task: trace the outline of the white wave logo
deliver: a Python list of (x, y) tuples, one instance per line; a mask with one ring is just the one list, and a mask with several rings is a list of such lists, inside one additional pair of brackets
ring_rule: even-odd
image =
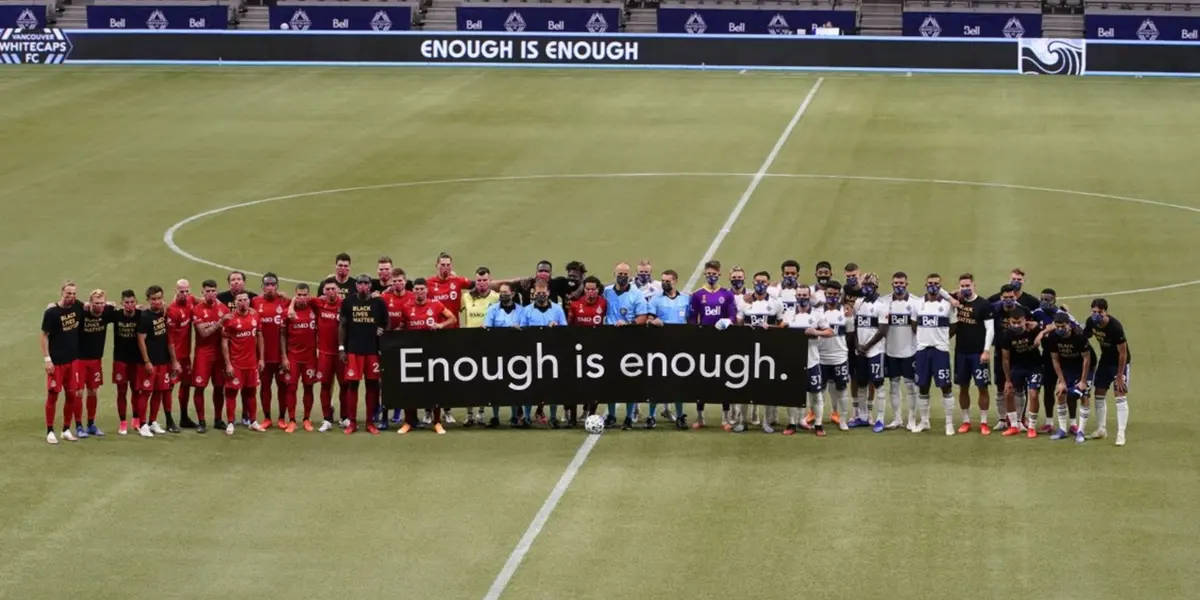
[(1038, 74), (1080, 76), (1086, 72), (1086, 46), (1084, 40), (1046, 39), (1036, 39), (1022, 38), (1019, 43), (1019, 69), (1022, 74)]

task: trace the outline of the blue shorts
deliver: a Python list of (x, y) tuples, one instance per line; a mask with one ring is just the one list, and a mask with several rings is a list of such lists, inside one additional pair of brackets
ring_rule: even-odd
[(985, 388), (990, 385), (990, 374), (987, 366), (981, 362), (981, 353), (955, 353), (955, 383), (961, 386), (970, 384), (973, 380), (976, 387)]
[(913, 357), (904, 358), (900, 358), (884, 355), (884, 374), (887, 379), (901, 378), (909, 380), (913, 380), (915, 376), (915, 361)]
[[(1095, 372), (1094, 383), (1094, 388), (1098, 390), (1110, 390), (1117, 375), (1117, 365), (1109, 365), (1099, 364)], [(1127, 388), (1130, 376), (1130, 365), (1128, 362), (1125, 367), (1125, 373), (1124, 373)]]
[(877, 387), (881, 387), (884, 381), (883, 355), (879, 354), (872, 357), (855, 355), (852, 358), (851, 362), (855, 365), (852, 372), (856, 383), (861, 387), (873, 384)]
[(928, 388), (932, 385), (938, 388), (948, 388), (951, 384), (950, 357), (949, 352), (932, 347), (928, 347), (918, 350), (915, 356), (915, 378), (917, 386), (923, 389)]
[(1095, 374), (1094, 370), (1087, 379), (1087, 388), (1081, 393), (1077, 387), (1083, 374), (1079, 371), (1067, 368), (1063, 368), (1064, 381), (1060, 382), (1066, 385), (1067, 389), (1067, 394), (1079, 397), (1086, 397), (1092, 388), (1092, 383)]
[(807, 369), (807, 377), (804, 388), (804, 391), (810, 393), (820, 393), (823, 388), (822, 369), (820, 365), (817, 365)]
[(1011, 370), (1013, 387), (1017, 390), (1037, 390), (1041, 388), (1043, 383), (1043, 377), (1042, 368), (1039, 366), (1034, 368), (1024, 367), (1012, 367)]
[(837, 365), (819, 365), (822, 381), (822, 391), (830, 381), (834, 383), (835, 387), (838, 391), (845, 389), (850, 380), (848, 363), (844, 362)]

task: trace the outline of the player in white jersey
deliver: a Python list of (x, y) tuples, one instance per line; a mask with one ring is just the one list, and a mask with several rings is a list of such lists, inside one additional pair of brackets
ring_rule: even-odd
[[(663, 293), (662, 283), (654, 279), (651, 262), (647, 259), (643, 259), (638, 264), (633, 284), (635, 288), (643, 294), (647, 305), (651, 304), (652, 300)], [(658, 405), (658, 411), (663, 419), (669, 422), (674, 420), (675, 416), (669, 409), (668, 404), (662, 403)], [(640, 403), (634, 406), (633, 421), (636, 423), (640, 421)]]
[(918, 407), (921, 420), (913, 426), (910, 412), (910, 431), (917, 433), (930, 429), (929, 419), (931, 387), (935, 386), (941, 390), (945, 414), (945, 435), (954, 435), (953, 417), (955, 402), (952, 386), (950, 354), (950, 327), (956, 316), (956, 310), (953, 304), (942, 296), (941, 280), (937, 272), (927, 276), (925, 296), (918, 301), (917, 318), (915, 377), (918, 390)]
[(821, 425), (821, 414), (823, 410), (823, 401), (820, 394), (822, 383), (818, 339), (833, 336), (833, 331), (829, 327), (821, 311), (813, 309), (810, 289), (802, 286), (797, 292), (796, 299), (797, 303), (796, 310), (784, 324), (787, 327), (803, 330), (809, 338), (806, 366), (807, 374), (804, 390), (807, 395), (802, 401), (801, 407), (788, 407), (788, 424), (784, 431), (784, 435), (794, 435), (797, 429), (810, 429), (802, 417), (802, 409), (811, 407), (816, 411), (815, 428), (816, 435), (824, 437), (825, 433)]
[[(854, 379), (858, 386), (854, 391), (854, 404), (859, 407), (854, 419), (850, 422), (851, 427), (872, 425), (875, 398), (882, 395), (884, 379), (883, 362), (884, 344), (878, 342), (882, 335), (877, 338), (880, 328), (880, 317), (887, 313), (888, 299), (878, 297), (878, 278), (876, 274), (868, 272), (863, 275), (861, 281), (861, 297), (854, 301), (855, 332)], [(866, 394), (866, 403), (861, 397)]]
[(821, 338), (817, 341), (822, 377), (822, 397), (827, 386), (832, 380), (834, 390), (831, 394), (834, 408), (830, 419), (843, 431), (848, 430), (849, 406), (849, 354), (847, 344), (846, 327), (854, 323), (852, 307), (843, 304), (841, 300), (842, 287), (840, 281), (828, 280), (823, 284), (826, 303), (822, 316), (835, 335)]
[(914, 374), (914, 366), (917, 299), (909, 294), (907, 288), (907, 275), (903, 272), (896, 272), (892, 279), (892, 295), (885, 300), (885, 310), (879, 319), (879, 330), (875, 336), (886, 338), (884, 344), (884, 377), (889, 380), (889, 398), (893, 413), (892, 422), (884, 426), (885, 406), (884, 402), (877, 402), (877, 412), (873, 431), (878, 433), (886, 429), (896, 429), (903, 425), (901, 406), (902, 395), (901, 388), (902, 381), (908, 392), (910, 421), (916, 406)]
[(768, 286), (768, 295), (779, 300), (784, 311), (780, 319), (788, 320), (796, 309), (796, 292), (801, 286), (798, 278), (799, 264), (796, 260), (784, 260), (781, 266), (781, 279), (779, 283)]
[[(767, 291), (770, 277), (769, 273), (761, 271), (754, 275), (753, 291), (739, 298), (738, 305), (739, 310), (737, 320), (740, 325), (766, 329), (779, 326), (779, 318), (782, 312), (782, 307), (779, 300), (768, 295)], [(746, 404), (738, 404), (733, 407), (733, 420), (732, 431), (740, 433), (745, 430)], [(771, 423), (777, 413), (775, 405), (763, 405), (764, 417), (761, 422), (763, 431), (767, 433), (775, 433)], [(759, 404), (755, 403), (756, 412)]]

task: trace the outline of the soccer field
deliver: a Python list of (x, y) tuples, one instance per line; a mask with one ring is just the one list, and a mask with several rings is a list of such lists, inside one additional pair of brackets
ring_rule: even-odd
[[(915, 598), (1184, 598), (1200, 590), (1200, 478), (1188, 367), (1199, 350), (1189, 312), (1200, 280), (1200, 205), (1195, 155), (1200, 148), (1200, 84), (1187, 81), (946, 76), (875, 76), (538, 70), (58, 68), (0, 72), (0, 115), (7, 143), (0, 145), (0, 273), (16, 294), (0, 308), (0, 598), (425, 598)], [(449, 436), (254, 433), (117, 437), (113, 386), (101, 387), (100, 424), (110, 435), (50, 448), (43, 439), (44, 376), (36, 347), (41, 313), (66, 277), (119, 298), (120, 289), (224, 277), (228, 268), (317, 282), (344, 250), (364, 273), (385, 253), (412, 274), (430, 275), (438, 252), (451, 251), (461, 274), (483, 263), (501, 276), (531, 275), (537, 260), (580, 260), (606, 281), (615, 262), (648, 258), (688, 279), (710, 253), (725, 264), (777, 273), (782, 259), (797, 258), (808, 276), (817, 260), (857, 263), (880, 275), (974, 272), (984, 292), (995, 292), (1015, 265), (1026, 269), (1028, 292), (1053, 286), (1077, 315), (1100, 293), (1127, 329), (1134, 356), (1128, 445), (941, 434), (938, 401), (934, 401), (934, 433), (833, 431), (825, 438), (660, 429), (587, 436), (581, 431), (450, 430)]]

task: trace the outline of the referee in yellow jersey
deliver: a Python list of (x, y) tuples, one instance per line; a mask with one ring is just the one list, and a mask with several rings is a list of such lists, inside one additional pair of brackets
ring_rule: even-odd
[[(461, 305), (459, 318), (460, 328), (478, 328), (483, 326), (489, 307), (499, 301), (499, 294), (491, 289), (491, 274), (489, 268), (480, 266), (476, 271), (474, 286), (463, 298)], [(483, 407), (468, 407), (464, 427), (471, 427), (476, 424), (481, 425), (485, 424)]]

